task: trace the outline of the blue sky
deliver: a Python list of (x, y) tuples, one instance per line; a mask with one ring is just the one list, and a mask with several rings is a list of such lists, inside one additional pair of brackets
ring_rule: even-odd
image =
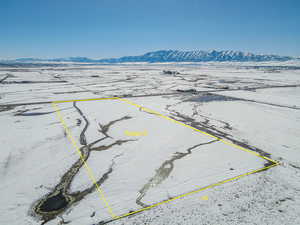
[(284, 55), (300, 56), (300, 0), (294, 0), (160, 0), (2, 0), (0, 4), (0, 58), (29, 57), (52, 57), (85, 56), (94, 58), (113, 57), (128, 55), (136, 55), (155, 50), (164, 49), (192, 50), (196, 49), (207, 50), (213, 49), (222, 50), (239, 50), (257, 53), (272, 53)]

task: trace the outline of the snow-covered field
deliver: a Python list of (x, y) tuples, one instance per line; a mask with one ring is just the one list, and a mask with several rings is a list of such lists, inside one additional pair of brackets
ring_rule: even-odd
[[(86, 64), (63, 64), (54, 66), (0, 67), (0, 141), (3, 150), (0, 156), (0, 224), (18, 225), (23, 224), (64, 224), (87, 225), (107, 223), (116, 224), (300, 224), (300, 70), (300, 61), (288, 62), (248, 63), (184, 63), (92, 65)], [(153, 207), (151, 206), (208, 186), (208, 188)], [(133, 213), (145, 208), (149, 209), (121, 218), (116, 217)], [(107, 100), (92, 100), (103, 97), (121, 97)], [(281, 164), (270, 168), (273, 163), (269, 158)], [(92, 99), (88, 101), (72, 102), (76, 99)], [(243, 175), (240, 179), (228, 180)]]

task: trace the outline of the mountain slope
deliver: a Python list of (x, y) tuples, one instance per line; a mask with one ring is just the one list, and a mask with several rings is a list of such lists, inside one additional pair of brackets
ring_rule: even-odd
[(218, 61), (275, 61), (284, 61), (288, 60), (293, 59), (292, 57), (273, 55), (261, 55), (250, 53), (246, 53), (238, 51), (192, 51), (162, 50), (160, 51), (150, 52), (140, 56), (130, 56), (112, 59), (104, 59), (99, 61), (106, 62), (195, 62)]
[(240, 51), (218, 51), (214, 50), (210, 51), (200, 51), (202, 50), (194, 51), (189, 51), (167, 50), (162, 50), (158, 51), (150, 52), (139, 56), (127, 56), (118, 58), (104, 59), (99, 59), (99, 60), (82, 57), (59, 58), (55, 59), (43, 59), (23, 58), (15, 60), (21, 62), (35, 61), (39, 61), (66, 62), (91, 62), (112, 63), (135, 62), (192, 62), (225, 61), (285, 61), (290, 60), (295, 58), (287, 56), (270, 55), (262, 54), (245, 53)]

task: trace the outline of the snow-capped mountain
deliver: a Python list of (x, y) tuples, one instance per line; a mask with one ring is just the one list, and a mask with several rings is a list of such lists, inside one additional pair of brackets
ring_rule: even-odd
[(270, 55), (261, 55), (250, 53), (246, 53), (239, 51), (218, 51), (214, 50), (210, 51), (189, 51), (167, 50), (162, 50), (158, 51), (150, 52), (140, 56), (130, 56), (118, 58), (110, 59), (105, 59), (101, 61), (106, 62), (195, 62), (218, 61), (284, 61), (289, 60), (294, 58), (286, 56)]
[(118, 58), (102, 59), (92, 59), (84, 57), (57, 58), (55, 59), (45, 59), (23, 58), (15, 60), (21, 62), (36, 61), (69, 62), (89, 62), (112, 63), (135, 62), (197, 62), (220, 61), (285, 61), (289, 60), (294, 59), (293, 57), (285, 56), (274, 55), (260, 54), (247, 53), (239, 51), (215, 51), (217, 50), (205, 51), (200, 50), (192, 51), (166, 50), (161, 50), (157, 51), (149, 52), (139, 56), (127, 56)]

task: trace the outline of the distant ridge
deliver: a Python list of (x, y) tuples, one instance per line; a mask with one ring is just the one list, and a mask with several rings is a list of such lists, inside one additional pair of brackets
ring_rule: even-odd
[(92, 59), (84, 57), (57, 58), (53, 59), (24, 58), (19, 58), (14, 61), (21, 62), (37, 62), (41, 61), (56, 62), (70, 62), (103, 63), (114, 63), (137, 62), (196, 62), (200, 62), (219, 61), (217, 62), (234, 61), (238, 62), (253, 61), (261, 62), (264, 61), (285, 61), (295, 59), (295, 58), (287, 56), (272, 55), (266, 54), (259, 54), (247, 53), (239, 51), (215, 51), (217, 50), (205, 51), (200, 50), (192, 51), (166, 50), (161, 50), (157, 51), (149, 52), (139, 56), (127, 56), (118, 58), (102, 59)]

